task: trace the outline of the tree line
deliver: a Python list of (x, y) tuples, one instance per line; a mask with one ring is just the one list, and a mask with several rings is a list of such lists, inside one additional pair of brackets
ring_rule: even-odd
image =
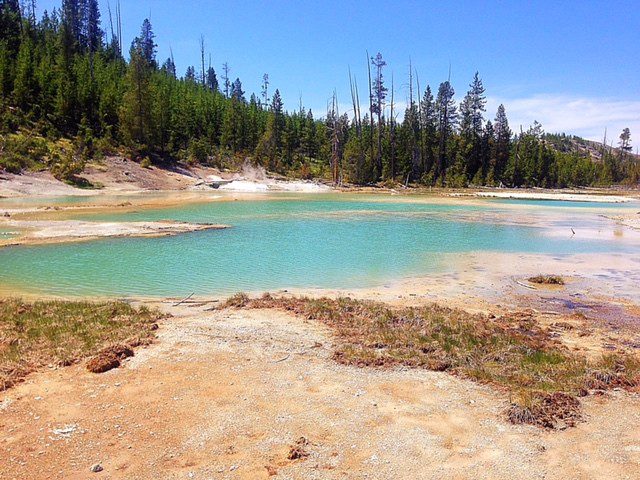
[[(336, 94), (320, 119), (301, 105), (296, 111), (286, 111), (279, 90), (271, 92), (268, 74), (263, 75), (261, 93), (247, 95), (239, 78), (232, 79), (228, 62), (217, 73), (206, 54), (204, 38), (200, 40), (200, 65), (189, 67), (183, 76), (178, 75), (173, 57), (158, 61), (155, 33), (147, 18), (124, 58), (118, 6), (115, 17), (108, 11), (108, 35), (96, 0), (63, 0), (60, 7), (36, 20), (35, 5), (22, 9), (18, 0), (0, 0), (0, 166), (15, 172), (30, 166), (29, 158), (42, 157), (34, 163), (72, 173), (82, 170), (82, 159), (122, 151), (147, 163), (186, 161), (225, 167), (249, 159), (273, 172), (304, 177), (330, 177), (336, 183), (372, 184), (383, 181), (447, 186), (488, 185), (557, 187), (639, 181), (640, 171), (631, 152), (630, 133), (627, 128), (620, 137), (619, 149), (604, 146), (597, 162), (587, 153), (571, 148), (567, 137), (545, 134), (538, 122), (526, 130), (512, 131), (503, 105), (487, 120), (485, 88), (477, 72), (459, 103), (450, 80), (442, 81), (434, 91), (427, 84), (423, 91), (411, 65), (408, 70), (409, 95), (403, 112), (398, 111), (394, 81), (386, 78), (386, 63), (381, 53), (366, 58), (368, 76), (364, 92), (349, 72), (351, 109), (340, 113)], [(47, 146), (62, 139), (72, 139), (59, 151)]]

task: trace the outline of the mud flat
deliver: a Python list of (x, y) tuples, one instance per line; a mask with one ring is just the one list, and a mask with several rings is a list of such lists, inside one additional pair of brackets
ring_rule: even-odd
[(95, 222), (68, 220), (57, 220), (53, 221), (39, 220), (28, 221), (10, 220), (0, 224), (4, 228), (18, 232), (18, 237), (0, 240), (0, 246), (30, 244), (62, 243), (97, 239), (102, 238), (127, 237), (152, 237), (169, 236), (198, 231), (224, 229), (229, 227), (225, 225), (178, 222), (172, 221), (142, 222)]

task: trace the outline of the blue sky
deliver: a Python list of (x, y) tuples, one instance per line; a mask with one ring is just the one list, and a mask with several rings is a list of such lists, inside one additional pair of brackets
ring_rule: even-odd
[[(157, 36), (159, 60), (167, 57), (171, 48), (181, 75), (190, 64), (199, 65), (199, 36), (203, 34), (216, 71), (220, 74), (222, 63), (228, 60), (233, 78), (240, 77), (247, 92), (258, 92), (263, 72), (269, 73), (272, 89), (279, 88), (289, 109), (296, 108), (300, 100), (321, 115), (334, 88), (344, 109), (349, 109), (348, 67), (355, 73), (362, 93), (366, 88), (365, 51), (382, 53), (388, 64), (385, 72), (388, 83), (394, 75), (397, 99), (402, 102), (408, 96), (407, 77), (409, 58), (418, 72), (422, 88), (428, 83), (434, 88), (447, 77), (450, 64), (457, 99), (462, 98), (475, 71), (480, 71), (488, 96), (487, 116), (492, 118), (499, 103), (504, 103), (513, 129), (525, 128), (537, 118), (547, 131), (564, 131), (600, 140), (606, 126), (616, 137), (624, 126), (630, 127), (636, 144), (640, 144), (640, 10), (636, 1), (461, 1), (457, 2), (397, 1), (284, 1), (122, 0), (124, 39), (126, 47), (138, 32), (143, 19), (149, 16)], [(59, 0), (38, 0), (39, 11), (59, 5)], [(108, 31), (107, 0), (100, 0), (104, 29)], [(110, 0), (113, 11), (116, 0)]]

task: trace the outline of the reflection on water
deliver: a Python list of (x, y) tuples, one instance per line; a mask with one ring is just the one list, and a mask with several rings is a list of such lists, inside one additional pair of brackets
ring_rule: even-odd
[(494, 201), (475, 203), (430, 201), (420, 197), (395, 198), (379, 195), (287, 195), (267, 195), (262, 200), (222, 201), (126, 213), (75, 214), (73, 218), (89, 220), (129, 221), (173, 219), (183, 221), (231, 224), (228, 230), (198, 232), (166, 238), (108, 239), (86, 243), (29, 247), (13, 247), (0, 250), (0, 283), (38, 292), (71, 295), (139, 295), (226, 294), (242, 290), (265, 290), (290, 287), (353, 288), (379, 285), (395, 279), (424, 275), (443, 269), (442, 255), (478, 251), (519, 252), (564, 255), (576, 253), (632, 253), (639, 245), (626, 238), (554, 235), (555, 230), (578, 222), (584, 229), (613, 231), (610, 222), (597, 215), (599, 204), (584, 208), (546, 208), (548, 202), (520, 209)]

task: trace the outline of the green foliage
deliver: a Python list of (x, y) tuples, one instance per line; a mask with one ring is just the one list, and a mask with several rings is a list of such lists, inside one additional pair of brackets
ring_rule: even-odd
[[(360, 107), (354, 97), (353, 118), (332, 110), (321, 120), (301, 106), (297, 111), (286, 112), (278, 89), (268, 102), (266, 75), (261, 99), (244, 93), (241, 80), (230, 81), (226, 64), (220, 85), (214, 69), (209, 67), (203, 83), (193, 66), (186, 77), (178, 78), (171, 57), (159, 68), (156, 58), (156, 37), (147, 18), (132, 45), (128, 62), (122, 57), (117, 37), (105, 44), (97, 0), (64, 0), (62, 7), (38, 21), (22, 17), (18, 1), (0, 2), (0, 135), (28, 132), (55, 142), (61, 137), (74, 140), (74, 152), (84, 158), (112, 154), (124, 149), (137, 157), (153, 156), (170, 162), (175, 160), (231, 166), (248, 158), (271, 171), (298, 176), (330, 176), (334, 180), (366, 185), (387, 180), (447, 186), (490, 185), (557, 187), (639, 182), (640, 170), (631, 152), (631, 132), (624, 130), (619, 138), (619, 149), (604, 151), (597, 159), (584, 151), (573, 148), (576, 138), (544, 134), (539, 124), (514, 137), (502, 104), (492, 122), (485, 122), (486, 95), (480, 76), (476, 73), (463, 100), (457, 104), (454, 89), (448, 81), (440, 83), (436, 96), (428, 86), (413, 99), (413, 82), (410, 78), (411, 97), (402, 121), (385, 115), (394, 93), (384, 81), (386, 63), (380, 53), (372, 59), (372, 104), (360, 118)], [(48, 155), (24, 145), (24, 138), (9, 140), (4, 135), (0, 167), (12, 171), (51, 166), (61, 178), (73, 178), (81, 162), (62, 155), (63, 160), (42, 161)]]
[(188, 154), (188, 158), (189, 162), (195, 164), (197, 163), (202, 164), (206, 164), (208, 161), (210, 153), (210, 147), (207, 142), (203, 139), (194, 139), (189, 143)]
[(50, 169), (56, 179), (74, 184), (82, 182), (76, 177), (84, 170), (85, 162), (79, 156), (75, 155), (70, 151), (59, 154), (54, 154)]
[(0, 136), (0, 168), (12, 173), (20, 173), (26, 169), (34, 169), (41, 168), (45, 165), (50, 152), (48, 143), (43, 137), (30, 136), (19, 133)]

